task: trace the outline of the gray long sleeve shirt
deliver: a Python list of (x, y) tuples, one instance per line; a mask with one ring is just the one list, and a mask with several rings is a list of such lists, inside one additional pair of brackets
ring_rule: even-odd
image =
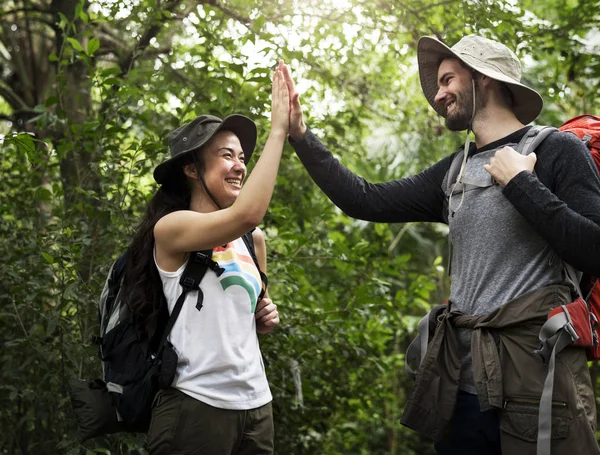
[[(552, 133), (535, 151), (538, 157), (534, 174), (522, 171), (503, 188), (497, 186), (465, 192), (462, 206), (449, 220), (444, 178), (455, 155), (450, 155), (417, 175), (393, 181), (373, 184), (354, 174), (341, 164), (309, 130), (304, 139), (292, 144), (311, 177), (334, 203), (350, 217), (377, 222), (430, 221), (448, 223), (453, 245), (451, 288), (450, 300), (454, 310), (471, 315), (486, 314), (506, 302), (525, 293), (545, 286), (564, 282), (563, 261), (590, 275), (600, 276), (600, 177), (588, 151), (579, 139), (568, 133)], [(482, 166), (496, 150), (506, 145), (515, 146), (530, 127), (526, 127), (478, 150), (472, 143), (465, 171), (465, 177), (475, 177), (485, 171)], [(461, 389), (475, 393), (470, 361), (470, 333), (463, 329), (459, 334), (463, 351), (463, 371), (461, 375)], [(451, 200), (455, 210), (461, 199), (460, 193)]]

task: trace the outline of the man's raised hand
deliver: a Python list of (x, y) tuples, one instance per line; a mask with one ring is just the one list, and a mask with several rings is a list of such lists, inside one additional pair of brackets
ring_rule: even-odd
[(281, 70), (289, 92), (290, 112), (290, 122), (289, 135), (292, 140), (297, 141), (302, 139), (306, 132), (306, 126), (303, 120), (302, 109), (299, 99), (299, 94), (296, 89), (288, 67), (281, 59), (277, 68)]

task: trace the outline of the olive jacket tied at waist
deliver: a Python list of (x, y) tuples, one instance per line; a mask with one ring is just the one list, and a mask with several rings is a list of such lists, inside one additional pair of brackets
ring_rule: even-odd
[[(503, 451), (515, 448), (519, 454), (536, 452), (538, 405), (548, 368), (534, 351), (539, 348), (538, 334), (551, 309), (572, 301), (570, 290), (567, 286), (553, 285), (530, 292), (512, 300), (486, 315), (470, 316), (452, 311), (452, 304), (436, 306), (431, 312), (429, 319), (429, 342), (417, 374), (414, 388), (403, 413), (401, 423), (435, 440), (445, 439), (454, 410), (458, 390), (461, 365), (458, 341), (454, 328), (468, 328), (473, 330), (471, 345), (473, 364), (473, 373), (482, 412), (496, 407), (501, 410), (500, 423)], [(558, 355), (555, 386), (553, 400), (560, 404), (552, 415), (553, 455), (556, 438), (567, 441), (574, 437), (578, 438), (577, 445), (590, 448), (586, 453), (599, 453), (595, 437), (595, 403), (584, 350), (568, 347)], [(531, 446), (531, 451), (522, 447), (521, 443)], [(534, 403), (527, 408), (524, 403)]]

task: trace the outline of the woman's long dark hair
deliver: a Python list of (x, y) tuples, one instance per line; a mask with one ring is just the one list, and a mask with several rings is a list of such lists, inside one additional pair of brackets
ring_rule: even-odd
[(168, 310), (160, 276), (155, 265), (153, 253), (155, 240), (154, 235), (154, 227), (157, 221), (171, 212), (189, 209), (191, 200), (191, 189), (188, 180), (183, 171), (185, 164), (194, 163), (199, 176), (203, 166), (202, 153), (198, 151), (187, 155), (173, 171), (168, 180), (159, 189), (147, 205), (146, 213), (138, 227), (129, 247), (124, 280), (124, 291), (135, 320), (148, 338), (156, 342), (155, 336), (161, 333), (168, 317)]

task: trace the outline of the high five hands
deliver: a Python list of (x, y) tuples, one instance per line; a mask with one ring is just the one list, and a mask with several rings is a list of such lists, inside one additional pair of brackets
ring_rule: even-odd
[(288, 133), (290, 127), (289, 122), (290, 115), (289, 110), (289, 99), (288, 86), (281, 70), (278, 66), (273, 74), (272, 97), (271, 124), (271, 131), (284, 136)]
[(306, 126), (303, 120), (302, 109), (299, 99), (299, 94), (296, 89), (290, 73), (289, 69), (282, 59), (280, 60), (277, 69), (281, 71), (288, 90), (290, 107), (289, 108), (289, 135), (292, 140), (295, 141), (301, 140), (304, 136), (306, 132)]

